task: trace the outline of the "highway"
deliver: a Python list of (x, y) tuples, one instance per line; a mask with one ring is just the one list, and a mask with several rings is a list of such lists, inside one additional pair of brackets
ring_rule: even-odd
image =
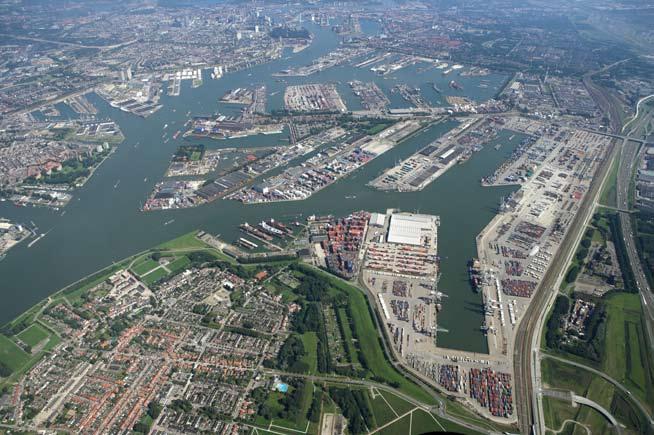
[(535, 387), (535, 374), (534, 365), (538, 364), (538, 360), (533, 355), (540, 347), (540, 334), (549, 308), (555, 299), (559, 285), (571, 258), (595, 209), (596, 199), (607, 175), (612, 162), (615, 157), (616, 145), (613, 143), (593, 180), (580, 208), (557, 253), (536, 291), (518, 327), (515, 338), (515, 345), (513, 355), (514, 363), (516, 412), (519, 422), (520, 433), (527, 434), (532, 433), (535, 427), (539, 433), (544, 424), (540, 419), (538, 396), (538, 391)]
[[(623, 126), (622, 131), (624, 133), (626, 129), (630, 124), (638, 119), (640, 115), (640, 108), (642, 103), (646, 102), (651, 99), (654, 98), (654, 94), (650, 95), (642, 98), (637, 102), (636, 111), (632, 118)], [(633, 131), (638, 128), (638, 126), (627, 132), (625, 133), (628, 135)]]
[(62, 41), (32, 37), (18, 36), (4, 33), (0, 35), (0, 36), (13, 38), (14, 39), (45, 43), (59, 45), (75, 47), (82, 48), (90, 48), (104, 50), (108, 50), (125, 46), (130, 45), (138, 41), (138, 39), (135, 39), (119, 43), (108, 45), (86, 45), (78, 43)]
[[(654, 296), (644, 273), (636, 247), (631, 217), (630, 213), (619, 213), (621, 231), (635, 282), (638, 288), (641, 298), (647, 333), (649, 341), (650, 353), (654, 354)], [(634, 170), (634, 166), (638, 158), (638, 147), (635, 143), (625, 140), (623, 143), (623, 149), (620, 160), (617, 181), (617, 202), (618, 208), (625, 209), (629, 209), (629, 190)]]

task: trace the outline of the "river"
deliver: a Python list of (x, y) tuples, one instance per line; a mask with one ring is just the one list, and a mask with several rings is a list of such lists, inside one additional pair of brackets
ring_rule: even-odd
[[(384, 211), (388, 208), (439, 215), (441, 219), (438, 248), (442, 259), (441, 290), (449, 296), (439, 317), (439, 326), (450, 330), (437, 337), (441, 346), (473, 351), (487, 352), (486, 341), (479, 329), (483, 318), (480, 296), (472, 291), (467, 282), (466, 260), (476, 255), (475, 237), (493, 216), (502, 196), (510, 192), (512, 188), (485, 188), (479, 184), (480, 177), (491, 173), (507, 156), (520, 138), (508, 139), (508, 134), (497, 139), (504, 144), (498, 151), (488, 146), (464, 164), (456, 166), (420, 193), (388, 193), (376, 191), (364, 185), (383, 170), (441, 135), (457, 124), (451, 121), (432, 126), (383, 155), (355, 173), (304, 201), (246, 206), (236, 202), (221, 200), (193, 209), (143, 213), (138, 209), (167, 169), (173, 151), (184, 139), (162, 142), (163, 125), (168, 124), (169, 136), (185, 122), (184, 116), (189, 110), (194, 114), (228, 113), (230, 109), (217, 101), (227, 90), (262, 83), (267, 84), (269, 94), (268, 109), (281, 108), (285, 84), (336, 81), (348, 107), (355, 111), (361, 107), (346, 83), (350, 80), (375, 80), (392, 101), (393, 107), (407, 107), (389, 91), (398, 82), (421, 87), (426, 98), (436, 105), (443, 105), (438, 94), (426, 83), (435, 81), (445, 93), (452, 92), (446, 84), (454, 77), (443, 77), (439, 69), (424, 70), (424, 64), (407, 67), (385, 78), (363, 69), (339, 66), (308, 77), (285, 78), (286, 83), (271, 77), (272, 73), (308, 62), (338, 47), (339, 37), (326, 29), (307, 25), (316, 36), (310, 47), (299, 53), (287, 52), (282, 59), (244, 71), (225, 75), (221, 80), (210, 80), (207, 70), (203, 86), (192, 90), (189, 80), (183, 83), (181, 96), (176, 97), (162, 96), (163, 108), (146, 120), (113, 108), (93, 94), (88, 97), (99, 108), (99, 116), (112, 118), (119, 124), (126, 138), (115, 153), (102, 164), (85, 186), (74, 193), (74, 200), (61, 212), (43, 208), (18, 208), (7, 202), (0, 203), (0, 216), (25, 224), (33, 221), (46, 236), (29, 248), (25, 242), (12, 249), (0, 264), (0, 294), (4, 297), (0, 309), (0, 323), (4, 323), (60, 288), (115, 261), (195, 229), (202, 229), (232, 242), (238, 235), (238, 225), (244, 221), (255, 223), (262, 219), (317, 214), (345, 215), (355, 210)], [(464, 87), (464, 95), (476, 100), (490, 99), (505, 80), (506, 76), (464, 77), (455, 76)], [(287, 134), (202, 142), (210, 148), (287, 144)], [(364, 31), (377, 32), (376, 23), (365, 23)]]

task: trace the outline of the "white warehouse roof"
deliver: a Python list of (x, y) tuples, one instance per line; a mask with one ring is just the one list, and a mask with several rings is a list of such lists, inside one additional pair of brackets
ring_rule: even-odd
[(391, 243), (397, 243), (415, 245), (421, 245), (421, 238), (424, 231), (432, 231), (436, 225), (434, 216), (411, 214), (393, 214), (391, 217), (387, 241)]
[(380, 226), (380, 227), (384, 226), (385, 220), (385, 215), (380, 213), (372, 213), (369, 220), (369, 225), (374, 226)]

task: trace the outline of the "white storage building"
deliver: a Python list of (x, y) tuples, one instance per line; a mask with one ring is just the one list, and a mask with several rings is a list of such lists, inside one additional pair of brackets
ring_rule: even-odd
[(393, 214), (391, 218), (387, 240), (388, 242), (415, 245), (421, 245), (423, 232), (433, 231), (435, 225), (434, 216), (413, 214)]

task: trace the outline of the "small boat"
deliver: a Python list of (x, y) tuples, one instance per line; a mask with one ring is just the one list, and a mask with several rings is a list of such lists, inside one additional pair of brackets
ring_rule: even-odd
[(116, 189), (120, 183), (120, 179), (114, 184), (113, 188), (114, 186), (114, 189)]

